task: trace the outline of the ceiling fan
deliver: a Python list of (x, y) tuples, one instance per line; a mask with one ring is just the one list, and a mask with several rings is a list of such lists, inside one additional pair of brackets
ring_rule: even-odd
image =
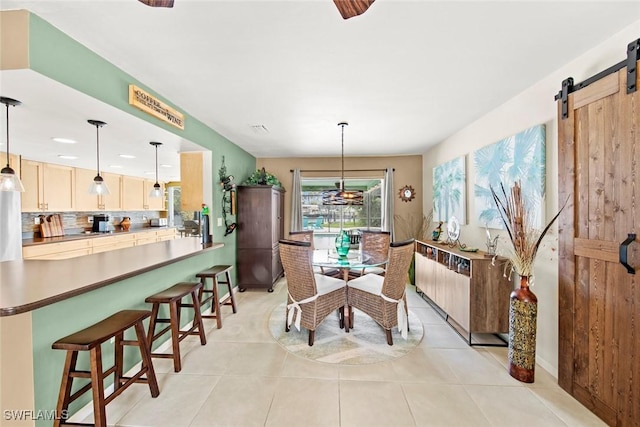
[[(333, 0), (341, 15), (345, 20), (362, 14), (373, 4), (375, 0)], [(152, 7), (165, 7), (169, 8), (173, 7), (174, 0), (138, 0), (141, 2)]]

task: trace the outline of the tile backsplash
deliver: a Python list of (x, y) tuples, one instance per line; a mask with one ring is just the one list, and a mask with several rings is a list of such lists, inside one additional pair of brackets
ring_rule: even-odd
[(97, 211), (95, 212), (56, 212), (38, 213), (36, 212), (22, 213), (22, 232), (23, 238), (31, 238), (40, 236), (40, 232), (39, 225), (35, 224), (35, 219), (41, 215), (46, 216), (57, 213), (62, 217), (65, 233), (88, 231), (92, 228), (92, 223), (88, 219), (94, 215), (108, 215), (110, 219), (109, 222), (117, 230), (121, 221), (125, 217), (129, 217), (131, 221), (131, 229), (149, 227), (149, 222), (151, 218), (160, 218), (160, 211), (132, 211), (128, 212), (122, 211), (113, 212)]

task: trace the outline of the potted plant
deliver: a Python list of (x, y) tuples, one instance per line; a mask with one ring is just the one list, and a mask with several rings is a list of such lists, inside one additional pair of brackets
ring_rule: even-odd
[(262, 169), (258, 169), (246, 179), (243, 183), (243, 185), (268, 185), (282, 187), (281, 183), (276, 176), (266, 171), (264, 167)]

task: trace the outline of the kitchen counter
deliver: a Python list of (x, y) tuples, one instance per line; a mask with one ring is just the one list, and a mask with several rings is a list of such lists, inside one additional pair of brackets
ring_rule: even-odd
[[(161, 267), (222, 247), (223, 243), (212, 243), (203, 246), (199, 237), (189, 237), (127, 248), (73, 258), (56, 260), (21, 260), (0, 262), (0, 317), (9, 316), (34, 310)], [(47, 240), (71, 238), (75, 236), (42, 239)]]
[(176, 227), (144, 227), (140, 228), (130, 229), (129, 231), (117, 230), (110, 232), (95, 232), (71, 234), (63, 236), (42, 238), (44, 237), (38, 237), (22, 239), (22, 247), (44, 244), (53, 243), (99, 238), (109, 236), (127, 234), (165, 230)]

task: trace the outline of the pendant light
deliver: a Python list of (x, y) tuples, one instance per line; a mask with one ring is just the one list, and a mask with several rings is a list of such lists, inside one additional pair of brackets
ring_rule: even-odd
[(100, 163), (99, 140), (99, 128), (106, 125), (107, 123), (97, 120), (88, 120), (89, 124), (96, 126), (97, 166), (97, 174), (89, 188), (89, 194), (102, 195), (109, 195), (110, 192), (106, 183), (100, 174)]
[(349, 125), (347, 122), (341, 122), (337, 125), (341, 127), (341, 148), (342, 146), (341, 153), (341, 178), (339, 184), (339, 190), (338, 196), (342, 198), (344, 197), (345, 190), (344, 189), (344, 127)]
[(10, 166), (9, 126), (9, 106), (17, 106), (21, 105), (21, 102), (17, 100), (5, 97), (0, 97), (0, 102), (6, 105), (6, 127), (7, 131), (6, 146), (6, 152), (7, 160), (6, 167), (2, 168), (0, 172), (0, 191), (6, 191), (25, 192), (24, 188), (19, 177)]
[(159, 142), (150, 142), (150, 146), (151, 145), (155, 146), (155, 167), (156, 181), (152, 189), (149, 194), (149, 197), (155, 198), (159, 198), (163, 196), (163, 193), (160, 185), (158, 181), (158, 146), (163, 144)]

